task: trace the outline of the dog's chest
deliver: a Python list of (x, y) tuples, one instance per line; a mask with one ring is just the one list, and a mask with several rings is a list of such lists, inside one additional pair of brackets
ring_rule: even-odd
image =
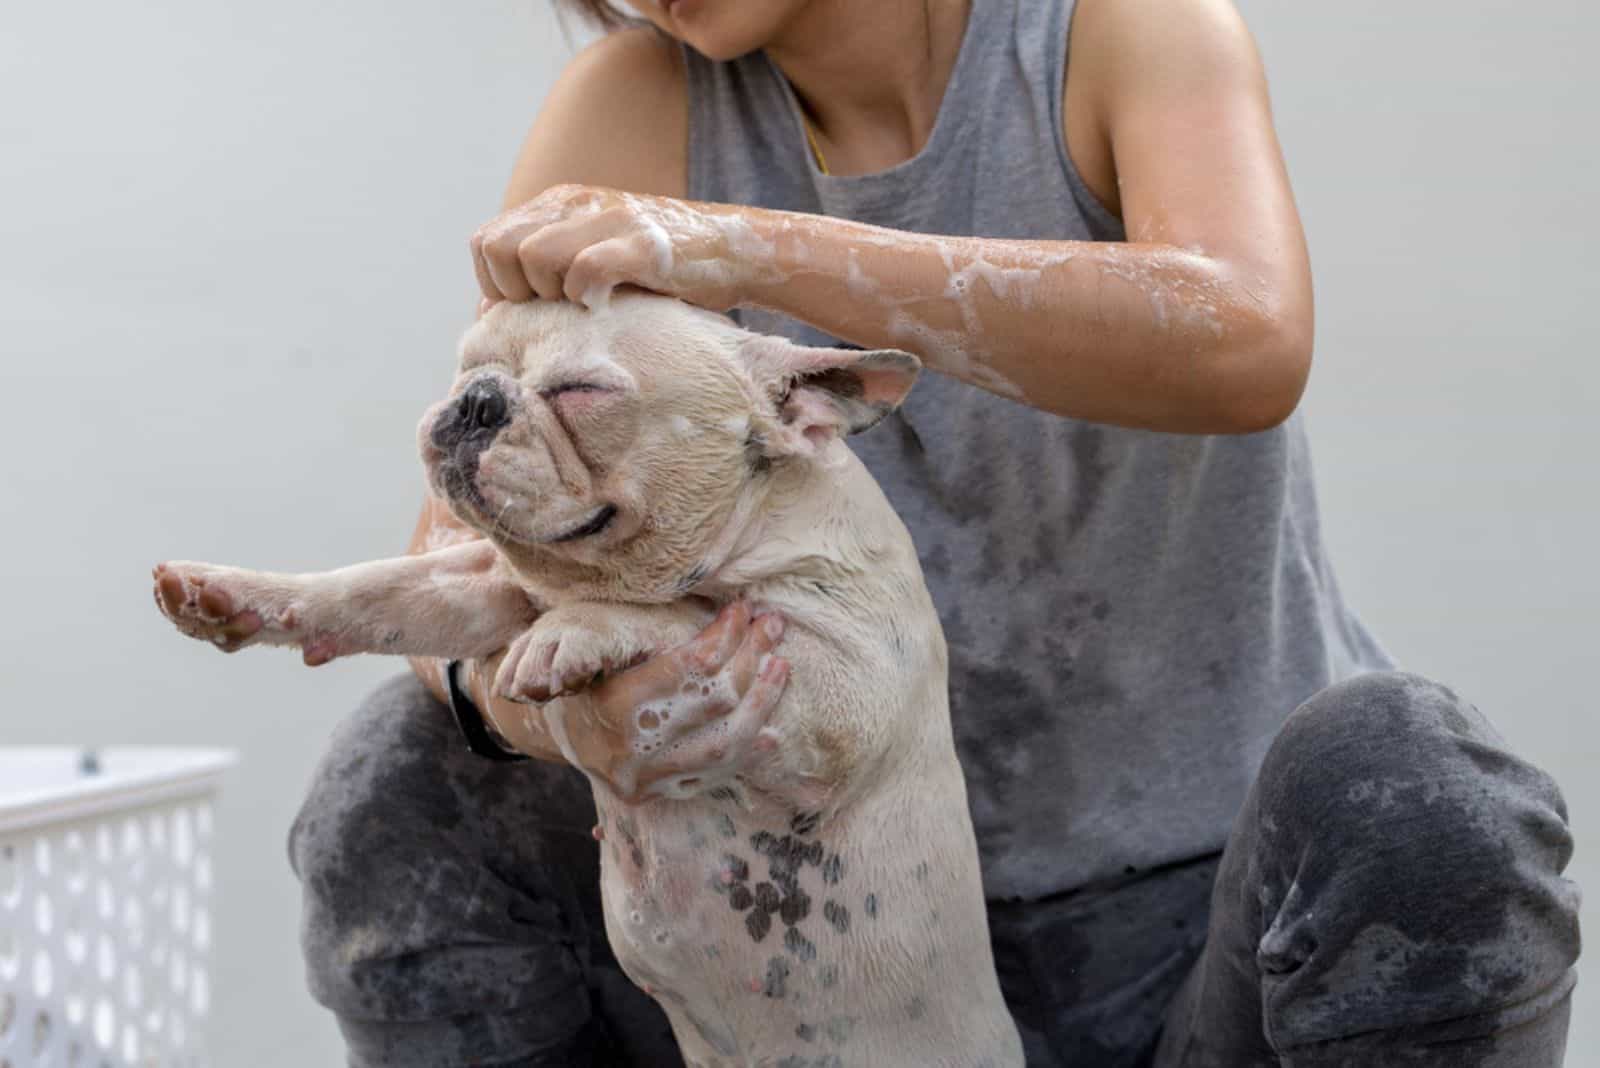
[(608, 904), (618, 904), (617, 917), (625, 921), (626, 944), (651, 968), (682, 966), (699, 959), (786, 957), (792, 966), (822, 963), (851, 932), (855, 913), (868, 908), (849, 859), (836, 849), (835, 836), (819, 833), (817, 817), (801, 814), (781, 823), (753, 818), (732, 802), (712, 800), (619, 809), (606, 820)]
[(815, 817), (755, 818), (732, 802), (709, 799), (629, 808), (606, 806), (603, 885), (608, 929), (614, 950), (628, 975), (723, 1057), (773, 1051), (773, 1042), (816, 1056), (846, 1051), (862, 1033), (869, 1010), (860, 997), (875, 968), (924, 955), (932, 940), (926, 906), (897, 917), (895, 907), (926, 896), (921, 887), (881, 887), (883, 870), (854, 843), (847, 827), (820, 828)]

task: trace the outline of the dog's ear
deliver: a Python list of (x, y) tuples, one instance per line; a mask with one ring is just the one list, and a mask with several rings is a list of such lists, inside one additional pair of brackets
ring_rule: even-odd
[(770, 454), (813, 454), (834, 438), (863, 431), (879, 422), (902, 403), (914, 384), (922, 364), (914, 355), (898, 350), (869, 350), (801, 346), (776, 336), (756, 336), (744, 341), (740, 353), (756, 381), (769, 390), (778, 408), (780, 424), (766, 445)]

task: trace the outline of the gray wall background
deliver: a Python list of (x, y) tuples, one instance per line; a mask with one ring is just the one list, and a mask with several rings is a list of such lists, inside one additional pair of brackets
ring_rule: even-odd
[[(71, 741), (227, 744), (243, 751), (221, 807), (214, 996), (220, 1066), (336, 1064), (339, 1045), (329, 1018), (303, 992), (296, 941), (298, 897), (284, 859), (283, 837), (332, 723), (394, 666), (371, 660), (306, 671), (286, 652), (224, 658), (175, 636), (150, 606), (148, 567), (183, 556), (291, 570), (327, 566), (399, 550), (422, 492), (412, 426), (451, 377), (452, 347), (474, 304), (465, 238), (495, 208), (513, 152), (569, 47), (543, 0), (480, 0), (474, 4), (161, 1), (134, 5), (14, 4), (0, 38), (0, 393), (5, 512), (0, 570), (8, 610), (0, 617), (1, 743)], [(1600, 21), (1591, 5), (1368, 0), (1311, 6), (1243, 0), (1271, 73), (1278, 121), (1312, 244), (1319, 295), (1318, 361), (1308, 404), (1329, 537), (1349, 596), (1407, 665), (1450, 681), (1565, 785), (1579, 839), (1575, 877), (1598, 886), (1600, 791), (1590, 675), (1600, 522), (1594, 467), (1600, 447), (1595, 195), (1600, 183), (1594, 133), (1600, 84), (1590, 52)], [(1570, 1064), (1597, 1063), (1596, 987), (1580, 985)]]

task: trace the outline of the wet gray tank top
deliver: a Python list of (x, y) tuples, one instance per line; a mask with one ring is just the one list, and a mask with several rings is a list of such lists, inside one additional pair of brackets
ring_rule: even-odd
[[(949, 642), (952, 715), (982, 858), (985, 888), (990, 898), (1034, 898), (1218, 852), (1268, 745), (1289, 712), (1318, 689), (1355, 672), (1390, 666), (1387, 657), (1343, 603), (1323, 546), (1302, 417), (1249, 437), (1183, 436), (1102, 426), (1039, 412), (943, 376), (924, 374), (899, 415), (851, 441), (911, 531)], [(823, 176), (813, 163), (792, 91), (762, 53), (718, 64), (685, 49), (690, 97), (689, 196), (699, 199), (831, 215), (909, 231), (1028, 239), (1123, 240), (1122, 227), (1083, 184), (1065, 148), (1061, 107), (1072, 0), (976, 0), (931, 138), (917, 156), (884, 172), (858, 177)], [(745, 311), (745, 325), (816, 344), (835, 343), (807, 326), (763, 311)]]

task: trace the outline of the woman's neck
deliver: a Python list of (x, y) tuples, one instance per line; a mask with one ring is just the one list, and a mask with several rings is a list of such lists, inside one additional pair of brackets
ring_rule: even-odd
[(884, 169), (917, 154), (931, 133), (965, 33), (972, 0), (812, 0), (765, 50), (797, 92), (835, 173), (861, 173)]

